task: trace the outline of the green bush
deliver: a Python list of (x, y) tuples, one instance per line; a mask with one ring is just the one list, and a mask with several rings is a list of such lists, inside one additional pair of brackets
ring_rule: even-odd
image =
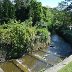
[(47, 29), (45, 28), (40, 28), (42, 29), (37, 29), (37, 36), (39, 36), (39, 41), (42, 42), (46, 42), (48, 39), (49, 33)]
[(7, 58), (15, 58), (19, 57), (23, 54), (27, 52), (32, 50), (34, 45), (37, 41), (41, 42), (45, 42), (49, 39), (48, 38), (49, 33), (47, 29), (45, 28), (38, 29), (35, 25), (35, 27), (32, 27), (30, 21), (28, 26), (27, 24), (29, 23), (26, 21), (22, 23), (16, 22), (9, 22), (9, 24), (5, 25), (7, 24), (0, 26), (0, 47), (6, 51), (7, 53)]

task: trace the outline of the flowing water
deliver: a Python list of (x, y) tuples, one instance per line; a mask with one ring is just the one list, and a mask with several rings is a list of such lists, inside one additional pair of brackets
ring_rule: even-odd
[[(17, 60), (21, 61), (21, 63), (27, 67), (31, 72), (38, 72), (42, 69), (46, 69), (51, 67), (56, 64), (60, 62), (65, 58), (69, 56), (71, 53), (72, 55), (72, 50), (71, 46), (62, 39), (62, 38), (55, 34), (56, 35), (52, 35), (51, 38), (51, 45), (47, 48), (42, 49), (44, 50), (39, 50), (34, 52), (31, 54), (26, 55), (19, 59)], [(6, 63), (1, 63), (0, 66), (4, 71), (5, 72), (22, 72), (19, 67), (18, 67), (14, 64), (11, 62), (4, 62)]]

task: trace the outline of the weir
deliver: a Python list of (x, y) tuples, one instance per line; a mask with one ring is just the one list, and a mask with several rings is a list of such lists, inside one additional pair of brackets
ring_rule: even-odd
[(31, 72), (27, 67), (26, 65), (23, 65), (21, 61), (17, 59), (15, 60), (13, 60), (13, 62), (17, 67), (21, 69), (21, 71), (26, 72)]

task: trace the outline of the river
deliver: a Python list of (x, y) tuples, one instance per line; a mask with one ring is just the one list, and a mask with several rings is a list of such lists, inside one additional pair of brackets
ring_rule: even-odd
[[(72, 54), (72, 49), (70, 45), (71, 44), (69, 44), (66, 42), (59, 36), (55, 34), (51, 36), (51, 45), (47, 47), (49, 48), (44, 48), (43, 50), (39, 50), (34, 52), (31, 54), (26, 55), (19, 59), (18, 60), (18, 61), (22, 61), (20, 62), (27, 67), (31, 72), (40, 72), (40, 70), (49, 68), (60, 62), (67, 57)], [(18, 66), (17, 68), (17, 64), (16, 66), (13, 62), (6, 62), (4, 63), (0, 63), (0, 67), (2, 68), (4, 72), (23, 72)]]

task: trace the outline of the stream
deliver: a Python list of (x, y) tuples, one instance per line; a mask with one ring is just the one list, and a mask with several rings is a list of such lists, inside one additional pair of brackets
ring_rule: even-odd
[[(62, 38), (55, 34), (51, 36), (51, 44), (52, 45), (48, 46), (48, 48), (45, 48), (41, 50), (36, 51), (31, 54), (26, 55), (19, 59), (17, 60), (21, 61), (21, 63), (27, 67), (30, 71), (31, 72), (40, 72), (40, 70), (49, 68), (62, 61), (67, 57), (72, 54), (72, 49), (70, 45), (71, 44), (69, 44), (62, 39)], [(2, 68), (4, 72), (23, 72), (18, 66), (17, 68), (17, 64), (16, 66), (13, 62), (6, 62), (4, 63), (0, 63), (0, 68)]]

